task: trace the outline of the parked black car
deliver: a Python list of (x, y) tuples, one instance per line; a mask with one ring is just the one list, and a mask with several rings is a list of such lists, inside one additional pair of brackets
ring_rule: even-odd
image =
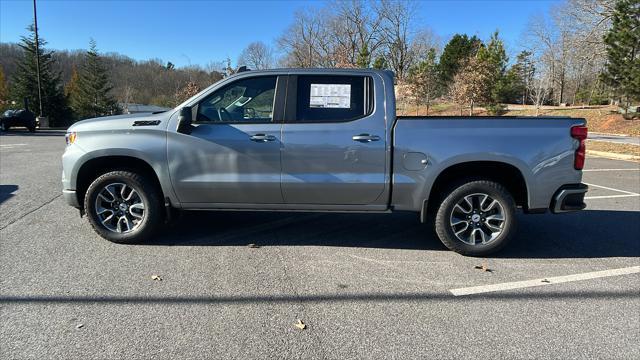
[(8, 110), (4, 112), (0, 118), (0, 131), (8, 131), (12, 127), (25, 127), (31, 132), (35, 132), (36, 128), (36, 119), (35, 114), (27, 108), (26, 109), (12, 110)]

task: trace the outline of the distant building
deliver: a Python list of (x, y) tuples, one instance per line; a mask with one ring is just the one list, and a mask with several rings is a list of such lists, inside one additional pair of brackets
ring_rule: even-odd
[(147, 113), (150, 112), (160, 112), (170, 110), (170, 108), (163, 107), (154, 105), (148, 105), (132, 103), (125, 104), (120, 102), (119, 105), (122, 110), (123, 114)]

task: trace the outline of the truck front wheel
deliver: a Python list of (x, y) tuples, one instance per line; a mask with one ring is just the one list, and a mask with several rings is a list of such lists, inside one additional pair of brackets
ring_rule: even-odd
[(87, 190), (84, 201), (84, 208), (90, 223), (98, 234), (109, 241), (117, 243), (138, 243), (148, 239), (163, 225), (164, 211), (160, 191), (154, 183), (144, 176), (130, 171), (111, 171), (100, 176), (91, 183)]
[(448, 248), (463, 255), (476, 256), (483, 256), (497, 251), (506, 245), (515, 232), (516, 222), (515, 216), (516, 206), (513, 197), (503, 186), (496, 182), (484, 180), (471, 180), (453, 188), (444, 199), (438, 209), (435, 220), (435, 230), (442, 243)]

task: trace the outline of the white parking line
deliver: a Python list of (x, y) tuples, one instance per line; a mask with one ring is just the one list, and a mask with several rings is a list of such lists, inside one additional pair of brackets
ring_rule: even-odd
[(636, 197), (640, 197), (640, 194), (624, 194), (622, 195), (614, 195), (596, 196), (592, 196), (584, 197), (585, 200), (600, 199), (617, 198)]
[(626, 275), (640, 273), (640, 266), (635, 266), (631, 267), (614, 269), (562, 276), (553, 277), (522, 281), (495, 284), (455, 289), (449, 289), (454, 296), (461, 296), (484, 293), (533, 287), (549, 285), (577, 281), (601, 278), (606, 277)]
[(584, 172), (593, 172), (612, 171), (640, 171), (640, 168), (619, 168), (615, 169), (587, 169), (581, 170)]
[(0, 144), (0, 147), (5, 147), (20, 146), (25, 146), (28, 144)]
[(636, 196), (640, 194), (623, 190), (607, 187), (605, 186), (588, 183), (585, 182), (586, 185), (604, 189), (608, 190), (622, 193)]

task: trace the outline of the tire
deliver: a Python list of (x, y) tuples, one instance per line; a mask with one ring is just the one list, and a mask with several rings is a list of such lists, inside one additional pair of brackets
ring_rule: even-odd
[(439, 206), (435, 219), (435, 229), (439, 238), (447, 248), (461, 254), (471, 256), (484, 256), (496, 252), (504, 247), (510, 240), (516, 232), (516, 204), (510, 193), (500, 184), (492, 181), (484, 180), (469, 180), (451, 188), (451, 189)]
[(27, 127), (27, 128), (29, 132), (34, 133), (36, 131), (36, 127), (34, 126), (31, 126)]
[[(150, 238), (163, 226), (165, 213), (160, 189), (149, 178), (137, 173), (130, 171), (121, 170), (108, 172), (95, 179), (87, 189), (84, 200), (84, 208), (89, 222), (95, 231), (102, 237), (112, 242), (125, 244), (140, 243)], [(114, 217), (109, 219), (109, 214)]]
[(9, 126), (4, 123), (0, 123), (0, 132), (7, 132), (9, 130)]

